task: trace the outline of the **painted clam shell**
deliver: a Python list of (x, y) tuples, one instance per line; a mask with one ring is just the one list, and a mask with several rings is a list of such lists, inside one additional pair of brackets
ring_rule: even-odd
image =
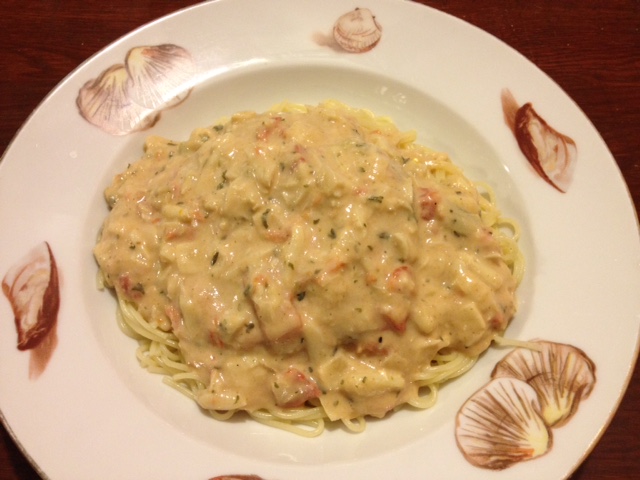
[(494, 379), (471, 396), (460, 409), (457, 416), (455, 434), (457, 443), (462, 453), (469, 462), (479, 467), (497, 470), (506, 468), (516, 463), (544, 455), (552, 446), (552, 433), (541, 417), (541, 407), (535, 390), (525, 382), (513, 378), (505, 377)]
[(333, 36), (338, 45), (348, 52), (357, 53), (362, 53), (370, 50), (377, 45), (381, 38), (382, 34), (382, 28), (370, 10), (366, 8), (357, 8), (339, 17), (335, 23), (333, 29)]
[(530, 103), (519, 106), (511, 92), (506, 89), (502, 92), (501, 98), (505, 120), (512, 131), (522, 152), (538, 175), (560, 192), (565, 193), (572, 182), (577, 156), (577, 146), (573, 139), (559, 132), (552, 127), (538, 114)]
[(43, 242), (34, 248), (8, 271), (2, 282), (2, 291), (10, 302), (14, 315), (16, 329), (18, 336), (17, 347), (20, 351), (33, 349), (40, 345), (53, 329), (57, 320), (59, 305), (59, 281), (56, 263), (48, 243)]
[(82, 116), (90, 123), (113, 135), (124, 135), (136, 131), (143, 130), (152, 126), (156, 123), (159, 117), (157, 113), (132, 101), (129, 94), (129, 79), (127, 71), (124, 65), (112, 65), (97, 78), (89, 81), (80, 89), (76, 102)]
[(139, 105), (151, 109), (170, 106), (180, 103), (185, 97), (185, 84), (192, 77), (194, 65), (191, 56), (184, 48), (170, 44), (164, 44), (156, 46), (144, 46), (131, 49), (128, 53), (125, 63), (129, 77), (129, 94), (132, 100)]
[(113, 135), (123, 135), (149, 128), (159, 120), (161, 110), (179, 104), (188, 96), (194, 71), (194, 63), (189, 53), (181, 47), (170, 44), (152, 46), (143, 46), (132, 48), (126, 55), (125, 63), (113, 65), (105, 70), (96, 78), (89, 81), (80, 89), (76, 102), (81, 115), (90, 123)]
[(589, 396), (596, 382), (595, 365), (583, 351), (573, 346), (564, 344), (545, 341), (537, 341), (532, 344), (539, 346), (540, 350), (526, 349), (516, 349), (503, 358), (495, 367), (492, 373), (492, 378), (505, 377), (512, 377), (527, 382), (536, 392), (541, 402), (541, 411), (546, 423), (550, 426), (558, 427), (570, 420), (577, 410), (581, 400)]

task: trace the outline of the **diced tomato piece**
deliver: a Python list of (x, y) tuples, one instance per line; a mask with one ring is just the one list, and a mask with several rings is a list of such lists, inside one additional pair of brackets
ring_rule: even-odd
[(139, 300), (143, 297), (144, 293), (144, 289), (141, 283), (133, 283), (129, 274), (124, 274), (119, 277), (118, 282), (121, 290), (125, 295), (127, 297), (132, 300)]
[(438, 204), (440, 200), (440, 196), (438, 192), (432, 189), (422, 187), (418, 189), (417, 196), (418, 212), (421, 219), (427, 221), (432, 220), (436, 217)]
[(402, 333), (406, 331), (407, 324), (408, 320), (408, 315), (400, 317), (399, 316), (383, 314), (383, 318), (389, 327), (397, 332)]
[(415, 283), (412, 271), (410, 267), (406, 265), (404, 265), (393, 270), (387, 279), (387, 287), (391, 292), (400, 293), (410, 293), (414, 291), (415, 287)]

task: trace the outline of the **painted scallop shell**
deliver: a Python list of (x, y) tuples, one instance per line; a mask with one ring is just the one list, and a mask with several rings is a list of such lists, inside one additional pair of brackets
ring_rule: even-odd
[(47, 336), (55, 326), (59, 307), (59, 284), (56, 263), (48, 243), (43, 242), (32, 250), (9, 270), (2, 281), (2, 290), (10, 303), (14, 314), (15, 324), (18, 336), (17, 345), (18, 350), (29, 350), (37, 347)]
[(191, 56), (188, 51), (181, 47), (171, 44), (164, 44), (155, 46), (143, 46), (134, 48), (129, 51), (125, 60), (125, 64), (129, 77), (129, 94), (132, 101), (143, 107), (153, 109), (175, 105), (184, 100), (189, 89), (185, 87), (185, 83), (189, 81), (193, 75), (194, 64)]
[(502, 93), (502, 106), (506, 122), (513, 132), (521, 150), (536, 172), (548, 183), (561, 192), (566, 193), (571, 183), (577, 157), (577, 147), (574, 140), (551, 127), (534, 109), (531, 103), (519, 106), (510, 91), (506, 89)]
[(541, 347), (540, 351), (524, 348), (514, 350), (497, 363), (492, 373), (492, 378), (507, 377), (513, 377), (526, 382), (536, 391), (541, 404), (541, 411), (546, 423), (550, 426), (558, 427), (566, 423), (575, 414), (582, 399), (588, 397), (596, 382), (595, 365), (583, 351), (573, 346), (545, 341), (531, 342)]
[(381, 38), (382, 34), (382, 29), (370, 10), (366, 8), (357, 8), (339, 17), (335, 23), (333, 29), (333, 35), (336, 42), (346, 51), (356, 53), (362, 53), (370, 50), (377, 45)]
[(525, 382), (514, 378), (505, 377), (492, 380), (466, 401), (457, 414), (455, 434), (457, 443), (462, 453), (469, 462), (479, 467), (498, 470), (506, 468), (516, 463), (544, 455), (552, 446), (552, 433), (540, 415), (540, 404), (535, 390)]
[(184, 48), (170, 44), (153, 46), (142, 46), (133, 48), (127, 53), (124, 64), (113, 65), (105, 70), (95, 79), (89, 81), (80, 89), (76, 102), (81, 115), (90, 123), (113, 135), (123, 135), (151, 127), (159, 120), (161, 110), (182, 102), (189, 95), (191, 87), (190, 80), (194, 73), (194, 63), (190, 55)]
[(90, 123), (113, 135), (123, 135), (139, 130), (143, 130), (152, 126), (156, 123), (159, 117), (158, 113), (135, 102), (131, 99), (129, 77), (128, 73), (124, 65), (112, 65), (97, 78), (89, 81), (80, 89), (76, 102), (82, 116)]

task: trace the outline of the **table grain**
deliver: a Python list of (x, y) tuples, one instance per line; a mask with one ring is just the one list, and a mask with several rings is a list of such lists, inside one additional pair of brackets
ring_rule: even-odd
[[(553, 78), (582, 109), (598, 130), (614, 156), (627, 183), (637, 212), (640, 202), (640, 0), (571, 1), (459, 0), (422, 0), (424, 4), (454, 15), (492, 34), (520, 52)], [(23, 123), (42, 100), (61, 80), (81, 63), (107, 45), (135, 28), (194, 3), (187, 0), (101, 0), (31, 1), (3, 0), (0, 19), (0, 151), (4, 152)], [(636, 367), (618, 410), (599, 442), (572, 476), (572, 480), (640, 478), (640, 370)], [(0, 425), (0, 480), (28, 480), (40, 478), (4, 427)], [(410, 51), (419, 51), (420, 45), (412, 45)]]

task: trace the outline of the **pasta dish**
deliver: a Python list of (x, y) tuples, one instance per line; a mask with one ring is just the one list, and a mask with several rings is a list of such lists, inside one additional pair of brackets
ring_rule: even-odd
[(146, 140), (144, 155), (116, 177), (104, 193), (110, 209), (94, 250), (103, 284), (116, 292), (121, 328), (139, 341), (138, 360), (149, 371), (164, 374), (167, 382), (195, 400), (202, 409), (223, 420), (242, 410), (260, 422), (312, 436), (321, 433), (326, 422), (342, 421), (350, 430), (362, 431), (367, 416), (380, 418), (404, 404), (426, 409), (436, 401), (438, 385), (467, 371), (494, 339), (501, 337), (516, 310), (515, 292), (524, 268), (517, 241), (518, 224), (501, 216), (490, 189), (469, 181), (447, 156), (417, 144), (414, 132), (401, 132), (390, 120), (330, 100), (315, 106), (283, 103), (264, 113), (241, 112), (208, 127), (195, 130), (187, 141), (177, 142), (153, 136)]

